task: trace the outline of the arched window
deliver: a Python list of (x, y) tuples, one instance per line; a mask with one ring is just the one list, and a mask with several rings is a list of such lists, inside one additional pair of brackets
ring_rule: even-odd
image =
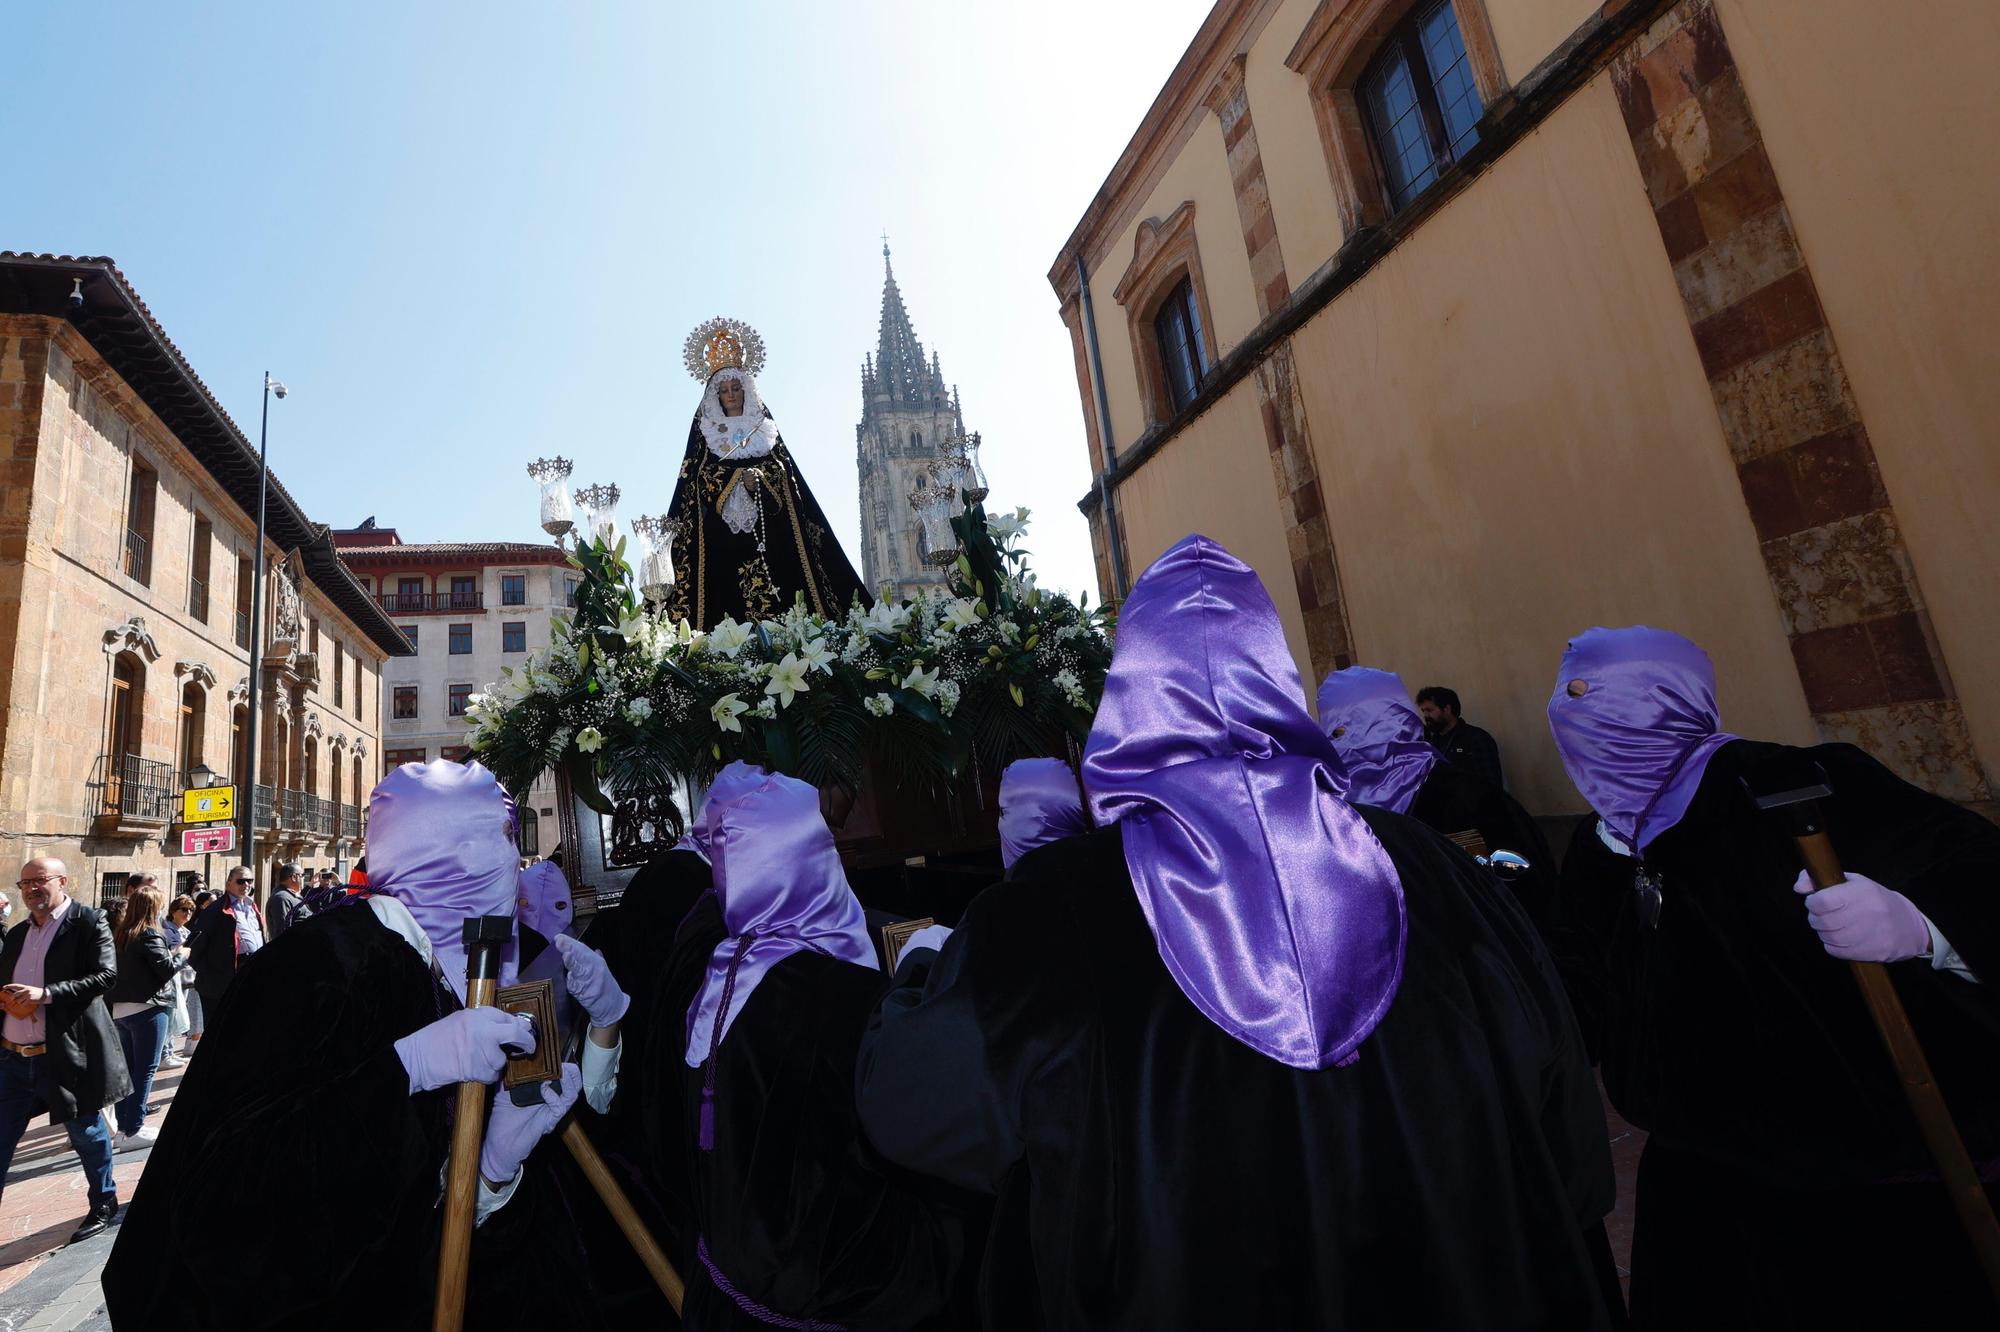
[(531, 807), (522, 804), (519, 809), (518, 849), (523, 856), (534, 856), (539, 855), (538, 813)]
[(329, 798), (337, 819), (343, 796), (343, 772), (340, 760), (340, 749), (336, 745), (331, 756)]
[(913, 454), (921, 454), (924, 446), (922, 431), (912, 430), (910, 436), (910, 449)]
[[(361, 755), (357, 752), (351, 760), (351, 776), (353, 796), (353, 802), (357, 809), (365, 804), (367, 796), (364, 786), (364, 769)], [(358, 818), (352, 822), (358, 831)]]
[(184, 784), (193, 785), (192, 771), (204, 762), (206, 691), (197, 683), (191, 681), (183, 687), (179, 711), (180, 728), (179, 765), (181, 778)]
[(315, 794), (317, 789), (316, 783), (318, 752), (316, 737), (306, 736), (303, 746), (303, 785), (301, 789), (308, 794)]
[(121, 807), (127, 778), (136, 779), (142, 740), (146, 667), (135, 653), (123, 652), (116, 657), (113, 666), (104, 759), (106, 808), (115, 811)]

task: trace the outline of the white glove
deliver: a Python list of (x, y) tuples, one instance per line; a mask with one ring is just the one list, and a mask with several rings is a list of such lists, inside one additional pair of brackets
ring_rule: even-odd
[(928, 949), (939, 952), (953, 932), (951, 928), (938, 924), (932, 924), (921, 929), (909, 937), (900, 956), (905, 957), (919, 949)]

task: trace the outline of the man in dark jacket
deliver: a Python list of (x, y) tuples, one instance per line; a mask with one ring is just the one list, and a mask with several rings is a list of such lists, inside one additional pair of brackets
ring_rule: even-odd
[(1436, 685), (1423, 688), (1415, 696), (1429, 741), (1438, 752), (1454, 764), (1464, 767), (1504, 790), (1505, 783), (1496, 740), (1489, 732), (1462, 720), (1460, 699), (1454, 690)]
[(38, 1101), (47, 1108), (51, 1121), (64, 1124), (90, 1182), (89, 1211), (71, 1243), (105, 1230), (118, 1211), (110, 1138), (101, 1111), (132, 1090), (121, 1049), (104, 997), (116, 978), (113, 936), (101, 912), (71, 900), (66, 891), (69, 879), (63, 861), (45, 857), (26, 862), (17, 885), (31, 916), (8, 932), (0, 949), (0, 1006), (5, 1008), (4, 1039), (0, 1039), (0, 1182)]
[(196, 973), (196, 987), (206, 1015), (214, 1014), (235, 973), (244, 960), (263, 946), (267, 939), (264, 918), (254, 898), (254, 873), (248, 866), (237, 866), (231, 870), (226, 881), (226, 892), (201, 913), (194, 922), (190, 959)]
[(269, 910), (266, 916), (269, 928), (268, 940), (274, 941), (293, 925), (311, 916), (313, 911), (304, 904), (303, 895), (305, 888), (302, 869), (295, 863), (283, 863), (277, 871), (278, 886), (268, 901)]

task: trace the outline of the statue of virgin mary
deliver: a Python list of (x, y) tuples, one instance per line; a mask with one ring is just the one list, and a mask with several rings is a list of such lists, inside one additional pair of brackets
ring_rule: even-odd
[(704, 631), (727, 616), (742, 620), (780, 616), (802, 592), (808, 609), (831, 618), (843, 615), (857, 597), (867, 606), (866, 592), (782, 439), (776, 422), (760, 398), (755, 379), (765, 362), (762, 338), (742, 321), (717, 317), (697, 326), (686, 341), (685, 362), (692, 376), (705, 384), (702, 401), (692, 423), (669, 513), (679, 612)]

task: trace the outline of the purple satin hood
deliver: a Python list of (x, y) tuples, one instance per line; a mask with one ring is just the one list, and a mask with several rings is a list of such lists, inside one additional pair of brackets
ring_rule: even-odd
[(1387, 851), (1346, 802), (1338, 756), (1306, 711), (1275, 609), (1254, 572), (1218, 544), (1197, 534), (1173, 546), (1142, 576), (1120, 612), (1114, 660), (1085, 754), (1082, 781), (1099, 824), (1122, 822), (1126, 863), (1162, 958), (1178, 986), (1201, 1012), (1235, 1039), (1289, 1066), (1313, 1070), (1346, 1061), (1387, 1012), (1401, 977), (1407, 928), (1402, 888)]
[(1004, 770), (1000, 781), (998, 826), (1004, 867), (1010, 869), (1022, 855), (1036, 847), (1090, 830), (1091, 824), (1084, 812), (1076, 776), (1065, 761), (1051, 758), (1034, 758), (1015, 761)]
[(716, 890), (729, 936), (711, 954), (701, 989), (687, 1015), (685, 1060), (689, 1067), (699, 1067), (722, 1040), (761, 980), (774, 965), (805, 948), (875, 970), (878, 965), (861, 906), (848, 885), (814, 787), (784, 775), (759, 773), (757, 785), (720, 802), (712, 798), (705, 811)]
[(1426, 738), (1422, 720), (1398, 674), (1355, 665), (1329, 674), (1321, 684), (1317, 697), (1320, 724), (1341, 757), (1349, 786), (1347, 797), (1353, 803), (1372, 805), (1405, 814), (1440, 755)]
[[(430, 939), (440, 972), (463, 999), (466, 961), (461, 930), (468, 916), (503, 916), (516, 919), (520, 856), (515, 842), (514, 807), (495, 777), (481, 765), (441, 761), (403, 764), (388, 774), (372, 792), (369, 807), (369, 891), (398, 898)], [(516, 973), (518, 931), (502, 951), (501, 984), (511, 983)]]
[[(1677, 633), (1643, 626), (1616, 629), (1592, 628), (1569, 642), (1548, 708), (1551, 730), (1569, 777), (1609, 829), (1630, 846), (1642, 850), (1681, 819), (1700, 784), (1707, 762), (1720, 747), (1736, 737), (1720, 731), (1712, 662), (1700, 647)], [(1570, 694), (1570, 682), (1582, 680), (1588, 689), (1579, 697)]]
[(759, 786), (767, 775), (762, 769), (739, 760), (726, 765), (718, 774), (704, 795), (702, 807), (689, 823), (686, 833), (676, 845), (675, 849), (692, 851), (711, 863), (711, 814), (717, 807)]
[(551, 940), (560, 934), (572, 933), (574, 915), (570, 889), (560, 867), (552, 861), (541, 861), (520, 871), (518, 894), (518, 917), (522, 923)]

